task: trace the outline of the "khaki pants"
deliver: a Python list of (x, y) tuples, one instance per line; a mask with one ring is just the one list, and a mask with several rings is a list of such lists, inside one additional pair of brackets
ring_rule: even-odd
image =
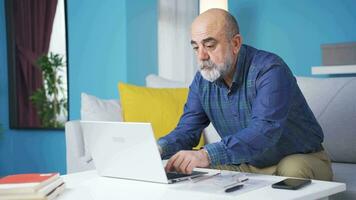
[(234, 165), (221, 165), (213, 167), (215, 169), (225, 170), (246, 172), (251, 173), (257, 173), (271, 175), (275, 175), (293, 177), (305, 178), (322, 180), (331, 181), (333, 177), (333, 174), (331, 166), (331, 162), (326, 152), (324, 151), (314, 153), (306, 154), (293, 154), (285, 157), (276, 165), (264, 168), (258, 168), (251, 165), (246, 164)]

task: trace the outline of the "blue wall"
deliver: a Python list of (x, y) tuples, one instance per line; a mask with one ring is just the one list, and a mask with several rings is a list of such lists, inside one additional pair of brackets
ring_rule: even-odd
[(118, 81), (127, 81), (126, 40), (126, 20), (125, 1), (110, 0), (106, 1), (92, 0), (68, 0), (68, 28), (69, 50), (69, 82), (70, 104), (70, 119), (80, 119), (80, 93), (84, 92), (95, 95), (102, 98), (118, 98), (117, 85)]
[(262, 49), (276, 53), (282, 57), (296, 75), (311, 76), (311, 71), (310, 67), (321, 65), (321, 53), (320, 44), (332, 43), (356, 41), (356, 0), (300, 0), (296, 1), (274, 0), (263, 1), (259, 0), (237, 0), (239, 1), (229, 0), (229, 11), (237, 18), (244, 41), (244, 43), (249, 44), (257, 48)]
[[(71, 120), (80, 118), (80, 92), (86, 92), (104, 98), (118, 98), (117, 83), (121, 81), (143, 85), (145, 76), (149, 73), (157, 73), (157, 0), (142, 0), (109, 0), (105, 1), (93, 0), (67, 0), (68, 12), (69, 68), (69, 90), (70, 116)], [(0, 176), (16, 173), (58, 171), (62, 174), (66, 172), (64, 131), (9, 130), (7, 61), (6, 46), (6, 34), (4, 6), (4, 0), (0, 0), (0, 123), (3, 124), (4, 130), (0, 137)]]
[(137, 0), (128, 0), (126, 5), (127, 15), (127, 81), (134, 84), (141, 85), (145, 85), (145, 78), (148, 74), (153, 73), (157, 74), (158, 70), (158, 61), (157, 54), (158, 50), (157, 43), (157, 30), (158, 8), (157, 0), (147, 0), (143, 1)]

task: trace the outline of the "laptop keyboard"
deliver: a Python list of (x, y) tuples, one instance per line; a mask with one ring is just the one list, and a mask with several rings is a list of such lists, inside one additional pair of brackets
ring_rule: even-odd
[(186, 174), (175, 172), (166, 172), (167, 176), (167, 177), (169, 180), (174, 179), (185, 177), (194, 175), (199, 174), (206, 174), (203, 172), (194, 172), (193, 170), (192, 174)]

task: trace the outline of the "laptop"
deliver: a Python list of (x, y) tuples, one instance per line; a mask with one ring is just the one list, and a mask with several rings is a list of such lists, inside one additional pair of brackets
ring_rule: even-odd
[(168, 184), (197, 177), (207, 173), (194, 171), (190, 175), (171, 172), (166, 173), (164, 167), (154, 136), (152, 127), (150, 123), (122, 122), (81, 121), (81, 125), (84, 135), (86, 148), (89, 148), (95, 166), (100, 176), (144, 181), (162, 183)]

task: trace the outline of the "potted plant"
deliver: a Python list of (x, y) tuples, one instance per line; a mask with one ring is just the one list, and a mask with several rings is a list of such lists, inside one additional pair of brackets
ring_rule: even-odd
[(40, 57), (37, 61), (37, 66), (41, 69), (44, 83), (42, 87), (36, 90), (30, 97), (30, 99), (37, 109), (37, 111), (41, 121), (42, 127), (47, 128), (64, 128), (64, 122), (62, 122), (57, 118), (62, 114), (67, 115), (67, 99), (64, 92), (62, 77), (57, 73), (62, 70), (65, 65), (63, 61), (63, 57), (58, 54), (51, 53), (48, 55), (44, 55)]

